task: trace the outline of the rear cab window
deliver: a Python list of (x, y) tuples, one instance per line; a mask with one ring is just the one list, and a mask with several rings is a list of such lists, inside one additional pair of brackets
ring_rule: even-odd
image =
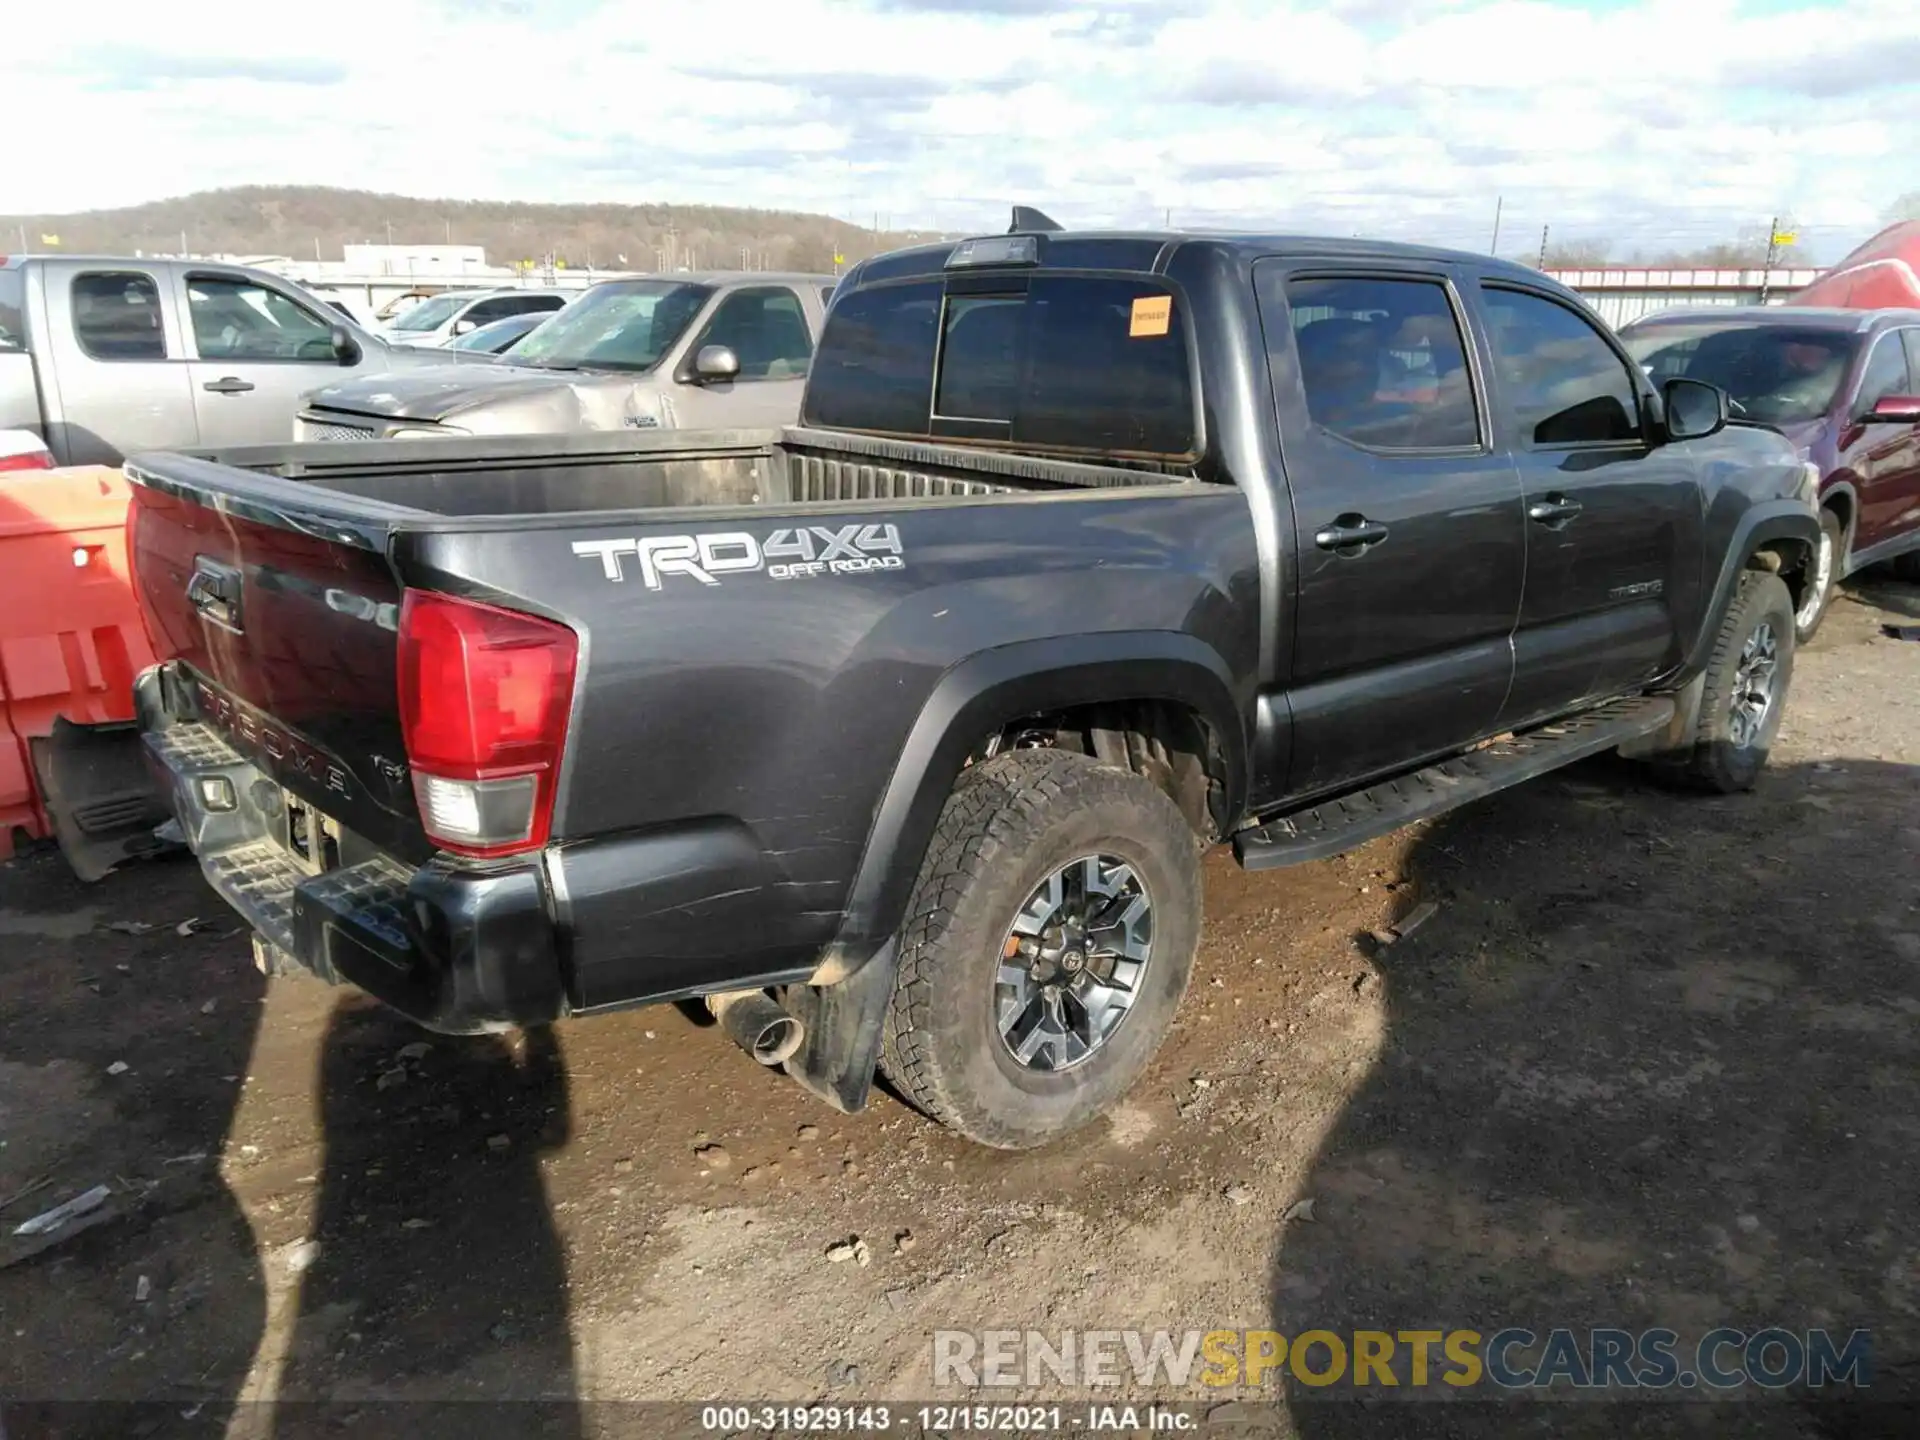
[(79, 348), (90, 358), (102, 361), (141, 361), (166, 360), (167, 352), (159, 289), (154, 277), (141, 271), (87, 272), (74, 277), (71, 288), (72, 323)]
[(19, 353), (27, 350), (27, 335), (25, 319), (25, 272), (23, 267), (0, 265), (0, 353)]
[(1096, 456), (1190, 459), (1199, 449), (1195, 396), (1183, 308), (1167, 282), (1154, 275), (1050, 274), (1040, 270), (1009, 274), (982, 273), (874, 285), (837, 293), (814, 365), (806, 402), (808, 425), (919, 438), (997, 441), (1013, 447)]

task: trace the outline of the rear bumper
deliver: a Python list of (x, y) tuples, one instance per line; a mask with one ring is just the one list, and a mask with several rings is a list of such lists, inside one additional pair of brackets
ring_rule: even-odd
[[(196, 721), (178, 721), (143, 735), (146, 758), (211, 886), (255, 929), (260, 942), (326, 979), (352, 983), (431, 1030), (464, 1034), (552, 1021), (567, 1010), (558, 944), (537, 859), (469, 870), (436, 860), (414, 869), (386, 855), (358, 850), (359, 859), (317, 873), (279, 839), (283, 821), (273, 807), (281, 788), (211, 725)], [(231, 808), (210, 807), (202, 783), (224, 779)]]

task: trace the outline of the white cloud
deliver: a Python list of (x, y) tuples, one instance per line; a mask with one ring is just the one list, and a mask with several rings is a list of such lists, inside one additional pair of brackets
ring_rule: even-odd
[(534, 200), (699, 201), (804, 208), (946, 228), (992, 225), (1018, 199), (1077, 223), (1143, 223), (1169, 208), (1188, 223), (1367, 232), (1484, 245), (1499, 198), (1507, 234), (1599, 235), (1652, 247), (1707, 243), (1788, 212), (1830, 257), (1868, 229), (1910, 174), (1920, 127), (1920, 12), (1907, 0), (1739, 4), (1732, 0), (1279, 0), (342, 0), (236, 6), (223, 0), (72, 0), (11, 15), (0, 74), (10, 116), (43, 116), (44, 126), (8, 149), (0, 210), (55, 213), (239, 183), (325, 183), (423, 195)]

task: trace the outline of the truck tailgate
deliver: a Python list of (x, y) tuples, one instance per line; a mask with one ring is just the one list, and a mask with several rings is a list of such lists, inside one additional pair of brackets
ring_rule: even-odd
[(155, 648), (162, 660), (175, 659), (191, 669), (202, 718), (299, 798), (384, 849), (412, 857), (428, 853), (406, 767), (396, 684), (399, 583), (380, 553), (333, 541), (323, 534), (276, 527), (147, 486), (136, 487), (130, 535), (136, 584)]

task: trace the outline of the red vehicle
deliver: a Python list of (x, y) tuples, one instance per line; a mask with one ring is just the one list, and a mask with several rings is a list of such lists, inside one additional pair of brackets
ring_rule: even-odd
[(1818, 471), (1823, 533), (1815, 576), (1795, 617), (1803, 643), (1819, 627), (1838, 581), (1867, 565), (1890, 561), (1902, 578), (1920, 581), (1920, 308), (1874, 310), (1813, 308), (1796, 305), (1671, 312), (1636, 320), (1619, 332), (1629, 351), (1658, 383), (1679, 376), (1710, 382), (1729, 393), (1733, 415), (1773, 426), (1787, 435)]
[(1892, 225), (1852, 252), (1794, 298), (1794, 305), (1858, 309), (1877, 308), (1920, 309), (1920, 219)]

